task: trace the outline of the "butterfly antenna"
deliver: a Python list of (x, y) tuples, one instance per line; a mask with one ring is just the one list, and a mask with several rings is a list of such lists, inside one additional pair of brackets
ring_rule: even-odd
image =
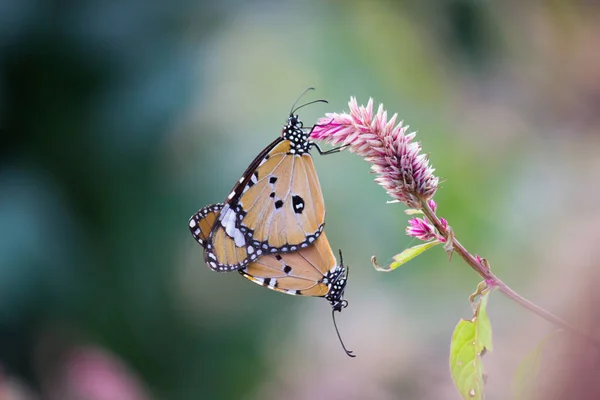
[(293, 104), (292, 109), (291, 107), (290, 115), (292, 115), (297, 109), (295, 108), (300, 99), (309, 91), (314, 90), (316, 89), (313, 87), (307, 87), (309, 88), (305, 89), (295, 101)]
[(328, 104), (328, 101), (324, 99), (318, 99), (320, 100), (315, 100), (304, 104), (300, 106), (299, 106), (291, 111), (291, 115), (292, 115), (298, 110), (306, 106), (316, 103), (324, 103)]
[[(332, 310), (332, 317), (334, 326), (339, 340), (346, 354), (350, 357), (356, 357), (356, 355), (352, 353), (354, 352), (352, 351), (347, 349), (342, 339), (338, 328), (336, 323), (335, 316), (335, 312), (337, 311), (341, 311), (341, 308), (337, 309), (335, 308), (333, 309)], [(342, 304), (343, 308), (347, 307), (348, 303), (345, 299)]]

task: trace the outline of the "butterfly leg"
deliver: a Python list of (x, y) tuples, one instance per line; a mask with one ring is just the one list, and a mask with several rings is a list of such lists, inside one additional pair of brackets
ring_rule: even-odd
[[(336, 153), (340, 152), (350, 145), (348, 144), (342, 145), (332, 149), (325, 151), (323, 151), (317, 143), (311, 141), (310, 144), (311, 146), (316, 148), (321, 155), (327, 155)], [(325, 126), (329, 124), (329, 123), (325, 124), (317, 124), (313, 125), (308, 134), (309, 138), (313, 130), (318, 126)]]
[(318, 152), (322, 155), (327, 155), (337, 153), (343, 151), (347, 146), (348, 148), (349, 144), (342, 145), (326, 151), (323, 151), (317, 143), (311, 141), (311, 145), (316, 148)]

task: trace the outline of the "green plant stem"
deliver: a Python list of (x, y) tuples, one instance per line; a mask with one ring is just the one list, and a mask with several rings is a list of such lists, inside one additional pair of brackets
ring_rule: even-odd
[(549, 312), (523, 297), (513, 290), (491, 272), (487, 265), (479, 261), (470, 253), (466, 249), (444, 226), (433, 210), (429, 206), (428, 202), (423, 201), (422, 204), (422, 211), (427, 218), (436, 228), (446, 240), (451, 240), (453, 251), (459, 254), (468, 265), (483, 278), (489, 286), (497, 288), (506, 296), (531, 312), (536, 314), (547, 321), (559, 327), (577, 334), (593, 342), (600, 347), (600, 340), (586, 332), (574, 326), (562, 319)]

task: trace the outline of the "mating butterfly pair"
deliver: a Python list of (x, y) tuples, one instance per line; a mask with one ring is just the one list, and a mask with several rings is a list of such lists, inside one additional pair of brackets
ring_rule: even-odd
[[(292, 110), (281, 135), (262, 151), (248, 167), (223, 204), (210, 205), (203, 208), (190, 218), (189, 227), (193, 237), (204, 247), (204, 258), (210, 268), (219, 272), (237, 271), (247, 279), (276, 291), (294, 295), (325, 297), (332, 306), (332, 315), (346, 307), (348, 303), (343, 297), (347, 279), (347, 271), (341, 258), (338, 264), (323, 230), (325, 213), (324, 201), (310, 152), (311, 147), (316, 147), (322, 155), (340, 150), (321, 151), (317, 144), (309, 140), (310, 130), (305, 128), (295, 113), (298, 109), (314, 102), (310, 102)], [(345, 347), (346, 354), (355, 357)]]

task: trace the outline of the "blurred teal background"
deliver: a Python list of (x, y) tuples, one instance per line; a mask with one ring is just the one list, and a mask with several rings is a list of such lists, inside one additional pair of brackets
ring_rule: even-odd
[[(224, 1), (92, 0), (78, 1), (0, 0), (0, 399), (108, 399), (457, 399), (446, 361), (451, 334), (458, 319), (471, 317), (468, 299), (479, 279), (461, 260), (436, 249), (390, 274), (377, 273), (370, 264), (372, 254), (382, 263), (416, 242), (404, 235), (407, 217), (372, 180), (367, 163), (349, 153), (314, 158), (326, 201), (328, 238), (334, 248), (341, 248), (351, 271), (346, 297), (351, 305), (338, 316), (339, 331), (358, 358), (347, 358), (337, 342), (326, 300), (287, 296), (258, 287), (235, 274), (211, 273), (187, 228), (188, 217), (204, 205), (222, 201), (253, 157), (278, 135), (294, 100), (309, 85), (318, 89), (309, 96), (330, 101), (302, 109), (301, 116), (307, 126), (327, 112), (344, 111), (352, 94), (364, 105), (371, 96), (414, 128), (442, 183), (436, 197), (439, 211), (468, 249), (489, 259), (496, 273), (517, 291), (568, 319), (576, 292), (595, 268), (600, 214), (597, 210), (600, 172), (600, 6), (596, 1), (498, 2), (476, 0), (420, 1)], [(490, 399), (509, 399), (511, 377), (519, 360), (550, 327), (495, 293), (489, 311), (494, 329), (495, 351), (485, 358)]]

